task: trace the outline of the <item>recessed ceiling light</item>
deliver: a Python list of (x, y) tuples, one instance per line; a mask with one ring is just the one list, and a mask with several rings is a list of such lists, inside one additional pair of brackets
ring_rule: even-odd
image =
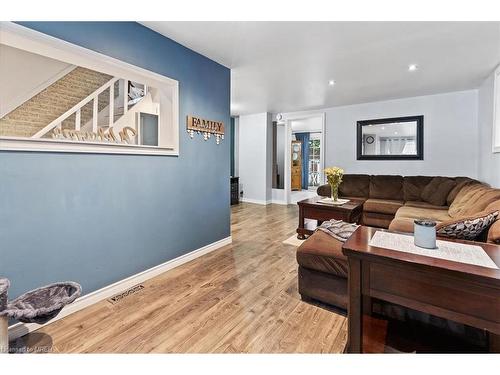
[(411, 64), (409, 65), (408, 66), (408, 71), (412, 72), (418, 70), (418, 65), (416, 64)]
[(333, 86), (334, 86), (336, 82), (334, 81), (336, 80), (329, 80), (328, 83), (328, 85)]

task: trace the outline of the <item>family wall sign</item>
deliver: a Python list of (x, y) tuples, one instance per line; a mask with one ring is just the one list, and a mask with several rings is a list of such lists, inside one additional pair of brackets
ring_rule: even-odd
[(220, 141), (224, 139), (224, 133), (225, 131), (223, 122), (204, 119), (195, 116), (189, 115), (187, 118), (187, 131), (191, 138), (193, 138), (195, 133), (199, 134), (203, 134), (204, 141), (210, 139), (213, 134), (216, 139), (216, 144), (220, 144)]

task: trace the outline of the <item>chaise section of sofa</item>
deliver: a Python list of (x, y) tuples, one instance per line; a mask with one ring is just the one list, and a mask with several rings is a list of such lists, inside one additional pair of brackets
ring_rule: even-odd
[(347, 309), (348, 298), (347, 295), (347, 284), (348, 270), (347, 259), (342, 252), (342, 247), (343, 243), (335, 239), (326, 233), (321, 231), (317, 231), (301, 244), (296, 253), (297, 261), (299, 265), (298, 274), (298, 284), (299, 292), (303, 298), (311, 298), (343, 309)]

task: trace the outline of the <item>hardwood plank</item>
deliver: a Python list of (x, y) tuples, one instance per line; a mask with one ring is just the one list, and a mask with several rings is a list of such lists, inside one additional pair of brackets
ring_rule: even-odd
[(269, 205), (265, 206), (243, 203), (232, 207), (232, 244), (169, 271), (143, 283), (145, 288), (115, 304), (103, 301), (46, 326), (24, 338), (33, 346), (39, 336), (47, 342), (51, 339), (54, 352), (75, 353), (189, 353), (260, 353), (300, 352), (305, 353), (338, 353), (345, 349), (347, 326), (345, 316), (322, 306), (307, 303), (301, 300), (297, 290), (297, 266), (294, 247), (281, 242), (294, 234), (298, 221), (298, 210), (296, 206)]

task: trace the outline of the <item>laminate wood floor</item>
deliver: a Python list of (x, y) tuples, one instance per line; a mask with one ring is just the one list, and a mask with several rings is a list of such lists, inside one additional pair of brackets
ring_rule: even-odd
[(37, 338), (51, 339), (53, 352), (78, 353), (147, 353), (151, 352), (174, 353), (337, 353), (344, 351), (347, 337), (347, 318), (339, 312), (320, 305), (313, 305), (302, 301), (297, 291), (297, 264), (295, 258), (295, 247), (281, 243), (296, 230), (298, 213), (296, 205), (269, 205), (265, 206), (243, 203), (232, 208), (232, 244), (162, 274), (144, 283), (144, 289), (114, 304), (105, 300), (44, 327), (24, 338), (34, 346)]

